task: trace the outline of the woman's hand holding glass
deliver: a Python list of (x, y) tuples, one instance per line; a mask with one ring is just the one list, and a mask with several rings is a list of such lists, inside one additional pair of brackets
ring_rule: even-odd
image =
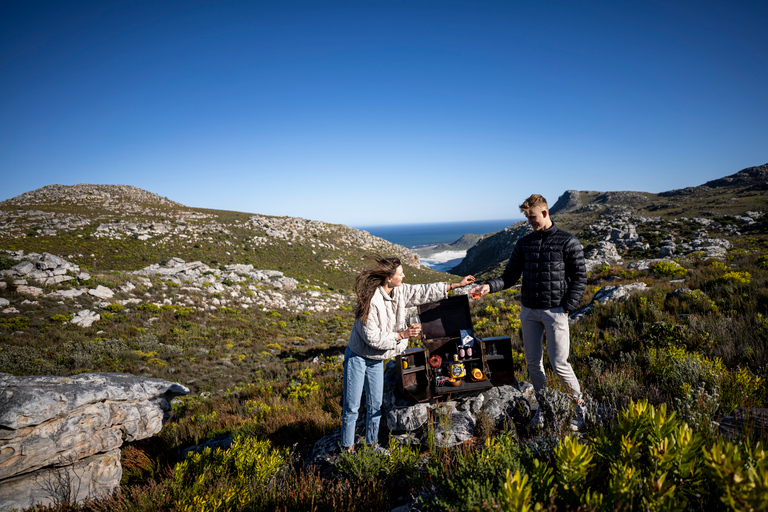
[(417, 337), (421, 332), (421, 323), (420, 319), (418, 315), (411, 315), (408, 320), (409, 328), (404, 332), (403, 337), (406, 338)]

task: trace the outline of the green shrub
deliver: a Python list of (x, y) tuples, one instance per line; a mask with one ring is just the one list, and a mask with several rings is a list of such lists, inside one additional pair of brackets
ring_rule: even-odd
[(260, 441), (255, 438), (235, 437), (230, 447), (226, 450), (205, 448), (202, 452), (188, 455), (186, 459), (175, 466), (173, 472), (173, 488), (176, 506), (180, 511), (189, 512), (238, 509), (243, 510), (253, 509), (262, 501), (267, 484), (274, 483), (275, 478), (289, 469), (290, 451), (284, 448), (274, 448), (269, 441)]
[[(584, 446), (571, 436), (565, 438), (555, 451), (554, 464), (555, 481), (559, 484), (554, 498), (557, 505), (572, 509), (578, 507), (601, 510), (617, 510), (631, 503), (630, 510), (683, 510), (692, 498), (700, 499), (707, 494), (701, 462), (702, 439), (684, 423), (676, 419), (673, 413), (667, 414), (665, 404), (656, 409), (645, 401), (632, 403), (619, 416), (617, 423), (609, 430), (602, 429)], [(529, 495), (525, 488), (527, 484), (521, 476), (507, 478), (505, 495), (510, 501), (505, 504), (505, 510), (513, 510), (512, 505), (525, 506)]]
[(660, 389), (673, 397), (683, 398), (703, 382), (710, 390), (719, 385), (721, 378), (725, 371), (722, 361), (718, 358), (710, 359), (696, 352), (688, 352), (682, 347), (669, 346), (661, 349), (650, 349), (647, 354), (650, 374), (655, 378)]
[(37, 347), (24, 345), (24, 346), (9, 345), (3, 344), (0, 348), (0, 371), (18, 376), (37, 375), (58, 375), (64, 372), (62, 368), (56, 361), (49, 358), (46, 350)]
[(497, 437), (488, 438), (481, 449), (460, 447), (445, 452), (443, 456), (431, 459), (427, 469), (429, 475), (439, 491), (439, 495), (425, 503), (424, 510), (430, 511), (445, 510), (479, 510), (486, 503), (502, 502), (507, 471), (522, 470), (522, 465), (520, 457), (521, 451), (519, 443), (511, 432), (504, 432)]
[(0, 270), (8, 270), (10, 269), (20, 262), (16, 260), (4, 253), (0, 253)]
[(704, 449), (704, 460), (712, 480), (720, 496), (720, 500), (729, 510), (740, 511), (765, 511), (767, 506), (768, 486), (768, 454), (759, 442), (753, 449), (747, 444), (740, 446), (727, 440), (720, 440), (715, 443), (710, 450)]
[(161, 307), (153, 303), (142, 303), (137, 306), (137, 310), (141, 311), (145, 311), (151, 313), (158, 313), (161, 311)]
[(6, 318), (0, 318), (0, 328), (4, 328), (10, 331), (21, 331), (29, 328), (30, 324), (30, 319), (21, 315), (16, 317)]
[(125, 307), (121, 304), (117, 303), (107, 305), (104, 309), (105, 309), (113, 313), (117, 313), (121, 312), (124, 308)]
[(339, 476), (348, 480), (354, 483), (381, 480), (386, 479), (389, 472), (389, 465), (386, 455), (377, 452), (364, 443), (362, 446), (352, 453), (343, 450), (341, 458), (336, 464), (335, 469)]
[(181, 319), (189, 317), (197, 308), (185, 306), (175, 306), (174, 309), (176, 318)]

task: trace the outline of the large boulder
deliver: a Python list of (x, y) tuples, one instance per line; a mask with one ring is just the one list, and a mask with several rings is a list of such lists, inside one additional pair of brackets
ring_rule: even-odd
[(621, 263), (622, 257), (619, 255), (615, 244), (609, 241), (605, 241), (603, 240), (596, 243), (594, 248), (587, 253), (585, 257), (585, 263), (587, 271), (591, 272), (597, 268), (605, 264), (609, 265), (609, 266)]
[(29, 507), (39, 502), (49, 504), (59, 500), (78, 501), (110, 492), (118, 486), (122, 473), (119, 458), (119, 449), (123, 442), (147, 438), (159, 432), (170, 411), (170, 401), (174, 396), (186, 394), (190, 391), (180, 384), (126, 374), (104, 373), (87, 373), (69, 377), (42, 376), (20, 377), (0, 372), (0, 510)]

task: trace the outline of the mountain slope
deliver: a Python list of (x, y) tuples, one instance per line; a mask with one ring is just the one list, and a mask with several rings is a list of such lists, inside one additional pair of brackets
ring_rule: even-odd
[[(577, 235), (584, 246), (588, 248), (606, 235), (607, 227), (596, 228), (600, 222), (613, 222), (615, 229), (630, 225), (647, 240), (655, 242), (659, 237), (660, 225), (675, 219), (706, 218), (727, 226), (734, 224), (734, 216), (739, 216), (749, 211), (768, 212), (768, 164), (744, 169), (734, 174), (693, 187), (654, 194), (645, 192), (623, 191), (602, 192), (568, 190), (551, 207), (552, 218), (558, 226)], [(450, 272), (459, 275), (471, 273), (483, 277), (488, 277), (500, 274), (515, 242), (530, 231), (523, 221), (501, 231), (485, 237), (469, 250), (464, 260)], [(628, 251), (627, 258), (649, 256), (641, 251)], [(718, 230), (724, 234), (732, 233), (732, 229)]]
[(444, 274), (419, 266), (418, 255), (403, 247), (346, 226), (290, 217), (272, 217), (248, 213), (191, 208), (139, 188), (123, 185), (49, 185), (0, 203), (0, 248), (66, 256), (74, 263), (93, 271), (136, 270), (145, 266), (178, 257), (188, 261), (198, 260), (214, 267), (231, 264), (251, 264), (258, 268), (279, 270), (301, 281), (327, 285), (339, 289), (350, 289), (355, 275), (370, 262), (363, 261), (367, 255), (396, 255), (411, 268), (415, 279), (430, 281), (444, 279)]

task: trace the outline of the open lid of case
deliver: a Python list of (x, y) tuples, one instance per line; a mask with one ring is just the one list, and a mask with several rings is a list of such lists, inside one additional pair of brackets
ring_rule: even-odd
[(467, 295), (456, 295), (443, 300), (418, 306), (419, 315), (422, 325), (422, 331), (424, 339), (449, 338), (460, 338), (460, 330), (474, 330)]

